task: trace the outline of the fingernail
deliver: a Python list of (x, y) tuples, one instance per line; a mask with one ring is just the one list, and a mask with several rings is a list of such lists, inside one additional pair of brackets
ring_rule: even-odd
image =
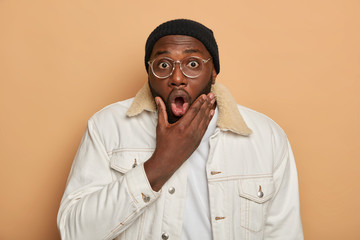
[(210, 112), (210, 113), (211, 118), (214, 114), (214, 112), (213, 108)]
[(155, 101), (158, 106), (159, 102), (157, 98), (155, 98)]
[(215, 97), (213, 93), (210, 93), (209, 96), (210, 99), (214, 99), (214, 97)]
[(212, 99), (211, 102), (212, 106), (215, 102), (215, 99)]

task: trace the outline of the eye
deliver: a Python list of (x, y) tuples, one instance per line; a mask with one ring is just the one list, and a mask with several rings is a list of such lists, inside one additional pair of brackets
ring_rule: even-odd
[(195, 68), (199, 67), (200, 64), (195, 60), (192, 60), (188, 62), (187, 67), (191, 68)]
[(170, 64), (167, 62), (161, 62), (158, 64), (158, 68), (162, 69), (166, 69), (170, 67)]

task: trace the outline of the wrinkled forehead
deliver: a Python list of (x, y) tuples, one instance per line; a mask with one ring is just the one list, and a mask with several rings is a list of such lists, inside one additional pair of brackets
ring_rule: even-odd
[(156, 56), (163, 55), (168, 55), (189, 54), (193, 53), (198, 56), (206, 57), (210, 57), (210, 54), (202, 42), (195, 38), (190, 36), (182, 35), (168, 35), (161, 38), (155, 43), (151, 54), (151, 58), (155, 58)]

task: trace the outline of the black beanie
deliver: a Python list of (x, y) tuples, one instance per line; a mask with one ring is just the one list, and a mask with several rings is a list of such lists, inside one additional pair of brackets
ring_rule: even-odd
[(145, 51), (145, 63), (146, 71), (148, 71), (148, 63), (154, 44), (161, 38), (168, 35), (184, 35), (193, 37), (201, 41), (206, 48), (209, 52), (212, 57), (215, 70), (218, 74), (220, 70), (219, 58), (218, 47), (213, 34), (212, 30), (197, 22), (191, 20), (185, 19), (176, 19), (163, 23), (156, 28), (149, 36), (146, 42)]

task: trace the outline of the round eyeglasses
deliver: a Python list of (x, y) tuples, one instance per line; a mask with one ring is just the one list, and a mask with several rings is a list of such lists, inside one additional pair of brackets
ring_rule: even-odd
[(155, 76), (160, 79), (164, 79), (169, 77), (173, 74), (176, 64), (179, 63), (180, 69), (181, 71), (186, 77), (193, 78), (199, 77), (201, 74), (205, 64), (212, 58), (205, 60), (199, 57), (195, 56), (190, 56), (180, 60), (176, 61), (170, 58), (166, 57), (159, 57), (153, 60), (148, 62), (154, 75)]

